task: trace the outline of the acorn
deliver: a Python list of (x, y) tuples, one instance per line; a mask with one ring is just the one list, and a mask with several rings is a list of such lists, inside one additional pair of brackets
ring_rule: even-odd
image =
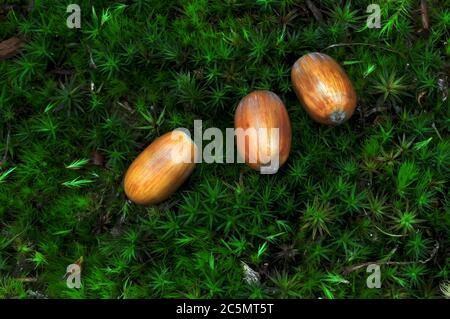
[(328, 55), (316, 52), (307, 54), (298, 59), (293, 66), (291, 72), (291, 79), (296, 93), (303, 106), (310, 116), (316, 121), (323, 124), (333, 125), (337, 125), (341, 124), (350, 118), (355, 110), (357, 99), (354, 87), (345, 72), (335, 60)]
[(193, 171), (197, 154), (197, 147), (188, 134), (180, 130), (174, 130), (163, 135), (155, 140), (141, 153), (137, 157), (128, 168), (124, 180), (124, 189), (126, 194), (129, 199), (138, 204), (148, 205), (157, 204), (165, 200), (180, 187)]
[(288, 113), (282, 101), (274, 92), (265, 91), (255, 91), (242, 98), (235, 112), (235, 133), (237, 141), (237, 150), (240, 157), (252, 168), (267, 174), (273, 174), (285, 163), (288, 158), (290, 150), (292, 137), (291, 132), (291, 125)]

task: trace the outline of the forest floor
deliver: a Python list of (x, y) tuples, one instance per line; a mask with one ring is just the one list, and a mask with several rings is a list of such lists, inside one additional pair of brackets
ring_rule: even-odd
[[(71, 1), (19, 0), (0, 5), (0, 298), (222, 298), (430, 298), (450, 296), (450, 196), (450, 114), (448, 88), (450, 69), (450, 1), (421, 1), (401, 0), (384, 1), (380, 5), (380, 28), (374, 27), (377, 7), (366, 13), (372, 1), (317, 1), (271, 0), (107, 1), (76, 1), (81, 9), (78, 29), (76, 11), (66, 9)], [(269, 90), (276, 93), (286, 105), (292, 125), (292, 146), (289, 158), (275, 175), (262, 175), (243, 164), (199, 163), (191, 176), (167, 201), (155, 206), (141, 206), (128, 201), (123, 190), (123, 176), (133, 159), (157, 137), (178, 127), (193, 129), (194, 120), (203, 120), (203, 127), (233, 128), (234, 112), (239, 101), (252, 90)], [(357, 108), (351, 119), (337, 128), (318, 124), (309, 117), (295, 95), (290, 78), (291, 67), (298, 58), (311, 51), (328, 54), (341, 65), (354, 85), (358, 98)], [(66, 267), (77, 263), (81, 268), (81, 288), (68, 287)], [(368, 286), (370, 263), (380, 266), (381, 288)]]

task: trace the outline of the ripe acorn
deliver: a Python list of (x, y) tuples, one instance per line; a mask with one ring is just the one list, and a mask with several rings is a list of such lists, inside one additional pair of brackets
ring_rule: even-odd
[(298, 59), (293, 66), (291, 72), (291, 79), (296, 93), (304, 108), (315, 121), (323, 124), (338, 125), (344, 122), (350, 118), (355, 110), (357, 97), (352, 84), (345, 72), (335, 60), (328, 55), (316, 52), (307, 54)]
[(271, 174), (276, 172), (285, 162), (288, 158), (290, 150), (292, 137), (291, 132), (291, 123), (286, 109), (282, 101), (275, 93), (268, 91), (254, 91), (243, 98), (240, 102), (235, 113), (235, 132), (237, 140), (237, 149), (238, 153), (250, 167), (263, 173)]
[(126, 194), (129, 199), (136, 203), (146, 205), (160, 203), (166, 199), (181, 186), (181, 185), (191, 174), (195, 166), (195, 159), (197, 155), (197, 147), (190, 137), (184, 132), (180, 130), (174, 130), (163, 135), (155, 140), (132, 162), (127, 171), (124, 180), (124, 189)]

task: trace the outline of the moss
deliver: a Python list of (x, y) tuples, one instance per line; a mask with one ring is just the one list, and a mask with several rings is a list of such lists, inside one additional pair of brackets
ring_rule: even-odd
[[(364, 298), (431, 297), (441, 295), (439, 286), (449, 279), (446, 249), (450, 243), (449, 178), (450, 174), (449, 103), (443, 98), (448, 85), (449, 12), (443, 3), (429, 7), (431, 29), (428, 37), (418, 33), (422, 23), (414, 0), (394, 0), (382, 5), (381, 29), (366, 28), (366, 8), (372, 1), (360, 0), (340, 7), (335, 1), (322, 0), (323, 22), (316, 21), (305, 4), (291, 1), (129, 1), (124, 5), (111, 1), (78, 1), (82, 11), (81, 30), (66, 28), (66, 5), (42, 0), (29, 12), (26, 1), (14, 1), (14, 6), (1, 10), (0, 40), (19, 35), (27, 44), (13, 57), (0, 62), (0, 278), (0, 297), (32, 298), (42, 296), (67, 298), (242, 297)], [(242, 97), (255, 89), (269, 89), (282, 97), (292, 121), (293, 137), (290, 158), (275, 176), (261, 175), (242, 164), (198, 164), (192, 176), (171, 198), (157, 207), (142, 207), (126, 201), (122, 184), (124, 172), (133, 159), (157, 136), (181, 126), (193, 130), (193, 120), (202, 118), (204, 127), (233, 127), (234, 110)], [(344, 67), (358, 94), (358, 107), (350, 121), (334, 128), (314, 123), (299, 104), (289, 80), (290, 67), (304, 53), (319, 51), (330, 55)], [(382, 289), (367, 289), (365, 267), (349, 272), (350, 268), (370, 261), (410, 262), (406, 264), (382, 265)], [(82, 289), (68, 289), (63, 279), (67, 266), (82, 257)], [(259, 274), (259, 285), (246, 283), (242, 262)]]

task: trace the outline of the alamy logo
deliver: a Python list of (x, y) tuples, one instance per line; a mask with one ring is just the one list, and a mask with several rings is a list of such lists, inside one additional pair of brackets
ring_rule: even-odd
[(81, 267), (77, 264), (70, 264), (67, 268), (66, 273), (67, 277), (66, 281), (67, 287), (72, 289), (75, 288), (79, 289), (81, 286)]
[(79, 5), (77, 4), (70, 4), (69, 6), (68, 4), (66, 11), (67, 13), (71, 13), (68, 17), (66, 21), (66, 24), (68, 28), (73, 29), (75, 28), (80, 29), (81, 27), (81, 9)]
[(366, 13), (372, 13), (368, 16), (367, 21), (367, 27), (371, 29), (372, 28), (381, 28), (381, 13), (380, 6), (377, 4), (371, 4), (366, 8)]
[(366, 281), (367, 287), (371, 289), (376, 288), (381, 288), (381, 276), (380, 265), (376, 264), (369, 264), (366, 270), (367, 273), (372, 273), (372, 274), (368, 276)]
[[(194, 120), (194, 142), (198, 151), (196, 156), (190, 156), (191, 147), (186, 147), (182, 149), (174, 148), (170, 154), (171, 160), (177, 163), (190, 163), (193, 157), (195, 163), (254, 163), (258, 162), (262, 164), (260, 170), (260, 174), (273, 174), (278, 171), (280, 164), (279, 152), (280, 150), (280, 137), (279, 128), (263, 128), (265, 127), (241, 129), (243, 128), (226, 128), (225, 133), (225, 139), (223, 132), (218, 128), (214, 127), (208, 128), (203, 132), (202, 124), (202, 120)], [(189, 130), (185, 128), (178, 128), (172, 132), (171, 140), (176, 141), (180, 139), (180, 132), (184, 133), (188, 138), (192, 138)], [(237, 155), (235, 158), (235, 138), (236, 137)], [(210, 141), (210, 142), (203, 147), (203, 141)], [(258, 148), (258, 144), (266, 146)]]

